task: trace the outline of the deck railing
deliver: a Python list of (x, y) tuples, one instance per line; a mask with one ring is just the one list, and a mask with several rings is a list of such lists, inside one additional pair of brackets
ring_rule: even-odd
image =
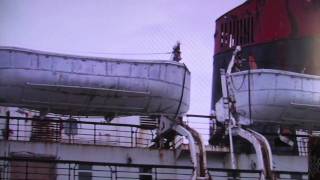
[[(174, 165), (176, 166), (160, 165), (132, 164), (102, 163), (100, 162), (73, 161), (59, 160), (48, 157), (37, 158), (25, 156), (27, 157), (0, 157), (0, 179), (7, 180), (17, 179), (32, 180), (48, 180), (52, 179), (63, 180), (93, 179), (97, 180), (102, 179), (114, 180), (135, 179), (158, 180), (171, 179), (180, 180), (191, 179), (193, 168), (192, 166), (188, 166)], [(260, 179), (261, 171), (257, 170), (247, 170), (218, 168), (209, 168), (208, 170), (212, 179), (217, 179), (258, 180)], [(308, 174), (304, 172), (295, 172), (275, 171), (274, 173), (278, 180), (295, 179), (299, 179), (304, 180), (308, 179)]]
[(77, 144), (83, 144), (106, 145), (130, 147), (147, 147), (151, 145), (155, 136), (155, 130), (145, 128), (138, 125), (120, 124), (101, 122), (76, 121), (64, 120), (57, 118), (46, 118), (44, 119), (36, 118), (14, 117), (8, 116), (0, 116), (0, 139), (6, 140), (23, 141), (30, 141), (53, 142)]
[[(290, 134), (286, 133), (287, 134), (281, 134), (282, 136), (291, 140), (293, 144), (287, 144), (279, 141), (278, 145), (275, 139), (280, 139), (280, 133), (260, 133), (269, 140), (269, 143), (272, 147), (274, 154), (283, 154), (304, 156), (308, 156), (309, 151), (308, 146), (309, 138), (311, 135), (305, 130), (296, 130)], [(211, 120), (216, 118), (214, 116), (198, 115), (187, 115), (186, 122), (189, 126), (193, 127), (196, 130), (203, 136), (204, 142), (208, 144), (208, 142), (212, 137), (211, 131), (212, 131), (211, 127), (213, 122), (215, 122)], [(228, 142), (223, 142), (222, 138), (218, 141), (221, 141), (221, 145), (213, 146), (214, 148), (221, 147), (228, 147)], [(215, 133), (225, 134), (225, 130), (220, 127), (216, 127)], [(228, 140), (228, 136), (224, 139)], [(239, 142), (242, 143), (244, 142)]]

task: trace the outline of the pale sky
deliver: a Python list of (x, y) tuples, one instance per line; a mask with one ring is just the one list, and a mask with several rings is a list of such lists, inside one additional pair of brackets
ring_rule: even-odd
[(212, 71), (215, 20), (221, 15), (244, 2), (246, 0), (89, 0), (17, 0), (0, 0), (0, 46), (14, 46), (33, 49), (73, 54), (88, 55), (110, 57), (142, 59), (169, 59), (171, 55), (111, 55), (102, 53), (142, 53), (167, 52), (171, 51), (174, 44), (179, 40), (182, 45), (182, 53), (183, 61), (191, 71), (191, 99), (190, 114), (201, 114), (208, 115), (210, 111)]

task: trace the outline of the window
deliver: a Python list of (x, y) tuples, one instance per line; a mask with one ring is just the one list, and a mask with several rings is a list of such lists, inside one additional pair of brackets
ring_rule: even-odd
[(92, 180), (92, 165), (84, 164), (79, 164), (78, 168), (79, 170), (78, 174), (79, 178), (79, 180)]
[(79, 180), (92, 180), (92, 172), (79, 172), (78, 176), (79, 174)]
[(152, 171), (152, 168), (144, 167), (143, 167), (139, 169), (140, 174), (139, 176), (139, 180), (152, 180), (152, 173), (151, 175)]

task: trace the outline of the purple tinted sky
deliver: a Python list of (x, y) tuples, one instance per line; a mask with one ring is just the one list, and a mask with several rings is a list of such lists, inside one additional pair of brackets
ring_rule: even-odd
[(162, 55), (126, 56), (102, 54), (103, 53), (115, 53), (120, 52), (129, 53), (169, 52), (178, 39), (182, 44), (182, 52), (183, 60), (192, 72), (191, 106), (190, 113), (205, 114), (210, 113), (213, 44), (214, 24), (215, 19), (234, 7), (244, 2), (246, 0), (103, 0), (72, 0), (68, 1), (62, 0), (0, 0), (0, 45), (12, 46), (67, 53), (110, 57), (144, 59), (169, 59), (171, 55)]

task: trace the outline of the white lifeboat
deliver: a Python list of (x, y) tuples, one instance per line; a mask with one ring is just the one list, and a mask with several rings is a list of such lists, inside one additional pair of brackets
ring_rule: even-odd
[(132, 60), (89, 57), (56, 53), (43, 52), (34, 50), (10, 47), (0, 47), (0, 106), (9, 106), (26, 108), (61, 114), (74, 115), (105, 115), (110, 113), (123, 114), (143, 114), (150, 115), (154, 114), (175, 115), (180, 115), (188, 111), (189, 106), (190, 96), (190, 73), (186, 66), (180, 63), (172, 61), (154, 60)]
[[(320, 128), (320, 78), (319, 76), (290, 72), (281, 70), (261, 69), (255, 69), (231, 73), (227, 78), (229, 93), (233, 94), (235, 99), (235, 107), (241, 124), (259, 123), (260, 122), (266, 123), (283, 124), (300, 127), (316, 128)], [(216, 113), (218, 119), (223, 120), (223, 109), (222, 98), (216, 105)]]

